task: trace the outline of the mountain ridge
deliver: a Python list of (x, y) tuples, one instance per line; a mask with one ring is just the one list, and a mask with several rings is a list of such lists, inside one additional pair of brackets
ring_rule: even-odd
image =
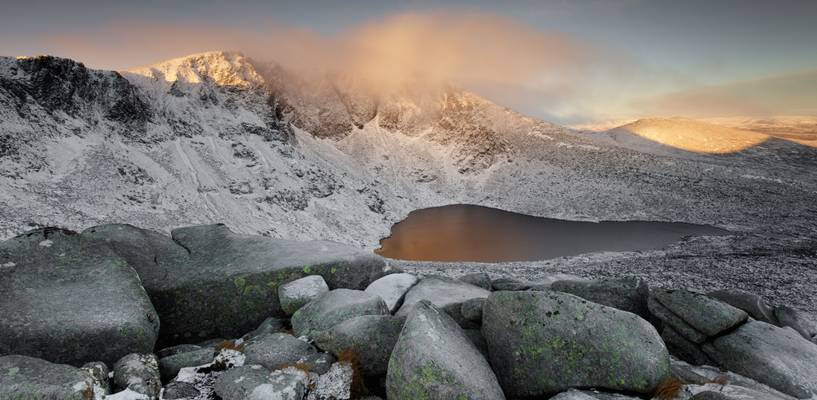
[[(798, 204), (815, 196), (817, 185), (799, 164), (775, 163), (754, 165), (743, 156), (686, 158), (634, 149), (531, 118), (452, 86), (433, 91), (417, 87), (400, 92), (374, 93), (356, 77), (330, 76), (312, 81), (275, 64), (252, 61), (234, 52), (209, 52), (136, 69), (142, 73), (91, 70), (74, 61), (47, 56), (30, 60), (0, 59), (0, 150), (0, 186), (5, 207), (0, 213), (3, 237), (18, 233), (28, 226), (59, 225), (75, 229), (108, 222), (126, 222), (166, 231), (176, 226), (223, 221), (239, 232), (300, 239), (329, 239), (371, 248), (388, 233), (390, 225), (417, 208), (456, 203), (479, 204), (533, 215), (590, 221), (641, 219), (704, 223), (741, 231), (810, 232), (816, 211)], [(759, 201), (753, 194), (759, 178), (768, 183), (769, 195)], [(777, 209), (782, 204), (797, 215)], [(65, 94), (55, 100), (49, 93)]]

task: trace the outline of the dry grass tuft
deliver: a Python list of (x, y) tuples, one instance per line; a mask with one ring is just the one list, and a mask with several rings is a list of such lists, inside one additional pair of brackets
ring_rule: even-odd
[(680, 394), (682, 390), (683, 386), (683, 382), (675, 377), (672, 377), (665, 380), (659, 384), (654, 393), (652, 397), (662, 400), (671, 400), (677, 398)]
[(338, 362), (348, 363), (352, 367), (353, 375), (352, 374), (351, 392), (352, 398), (358, 398), (369, 393), (365, 384), (361, 366), (359, 354), (354, 349), (350, 348), (343, 351), (338, 357)]
[(215, 352), (217, 353), (224, 349), (234, 350), (243, 353), (244, 351), (244, 344), (238, 344), (233, 340), (226, 340), (221, 342), (215, 346)]

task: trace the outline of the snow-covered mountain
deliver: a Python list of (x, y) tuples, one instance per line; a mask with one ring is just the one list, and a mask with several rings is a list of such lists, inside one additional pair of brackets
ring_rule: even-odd
[(213, 52), (189, 56), (125, 72), (90, 70), (77, 61), (52, 57), (0, 58), (0, 220), (1, 236), (9, 236), (35, 225), (58, 225), (75, 229), (106, 222), (123, 222), (163, 230), (196, 223), (224, 222), (236, 231), (299, 239), (322, 238), (373, 248), (393, 223), (417, 208), (454, 203), (474, 203), (541, 216), (587, 220), (649, 219), (707, 223), (732, 229), (802, 235), (817, 230), (817, 178), (812, 174), (816, 151), (805, 146), (796, 154), (772, 154), (768, 162), (757, 162), (756, 157), (705, 155), (686, 157), (625, 145), (604, 134), (585, 134), (518, 114), (467, 91), (451, 87), (428, 88), (410, 87), (385, 93), (371, 88), (359, 77), (334, 75), (306, 76), (271, 63), (253, 61), (235, 52)]

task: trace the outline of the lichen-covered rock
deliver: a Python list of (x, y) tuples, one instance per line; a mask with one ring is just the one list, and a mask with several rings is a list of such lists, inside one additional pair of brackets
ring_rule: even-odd
[(747, 397), (743, 396), (742, 398), (755, 399), (767, 399), (771, 400), (786, 399), (791, 400), (794, 398), (770, 387), (754, 380), (730, 371), (726, 371), (710, 366), (694, 366), (679, 360), (671, 359), (671, 366), (673, 375), (688, 385), (685, 391), (691, 393), (696, 393), (703, 390), (707, 390), (705, 386), (716, 382), (721, 383), (727, 383), (720, 388), (733, 394), (739, 389), (735, 390), (736, 387), (744, 388), (753, 395)]
[(460, 314), (460, 307), (463, 302), (476, 298), (486, 298), (491, 292), (487, 290), (461, 281), (443, 277), (431, 276), (423, 279), (418, 283), (406, 294), (403, 304), (395, 315), (402, 316), (407, 316), (415, 304), (422, 300), (428, 300), (437, 307), (450, 313), (452, 317), (459, 323), (465, 320)]
[(151, 399), (157, 399), (161, 390), (162, 385), (158, 365), (158, 361), (154, 354), (137, 354), (135, 353), (124, 356), (114, 364), (113, 371), (114, 375), (113, 380), (114, 388), (118, 390), (130, 390), (144, 395)]
[(645, 282), (637, 278), (621, 278), (617, 279), (595, 280), (562, 280), (554, 282), (551, 286), (551, 290), (569, 293), (593, 302), (636, 314), (646, 319), (651, 318), (647, 305), (649, 293), (649, 287)]
[(754, 319), (776, 325), (777, 320), (774, 314), (774, 309), (759, 296), (755, 294), (736, 289), (724, 289), (708, 293), (708, 296), (712, 297), (746, 312)]
[(664, 323), (669, 325), (678, 333), (690, 341), (696, 343), (701, 343), (709, 338), (731, 329), (746, 321), (748, 317), (747, 313), (730, 305), (702, 294), (690, 292), (685, 290), (655, 289), (650, 292), (648, 304), (650, 312)]
[(327, 373), (331, 367), (338, 359), (333, 354), (321, 352), (313, 354), (307, 356), (298, 363), (302, 365), (311, 372), (321, 375)]
[(303, 400), (306, 388), (302, 377), (294, 374), (280, 373), (272, 374), (263, 367), (255, 365), (236, 368), (227, 371), (218, 377), (214, 384), (214, 392), (223, 400), (264, 400), (268, 399), (287, 400)]
[(278, 295), (282, 310), (288, 315), (291, 315), (304, 305), (329, 291), (329, 287), (320, 275), (312, 275), (283, 284), (278, 287)]
[(810, 398), (817, 394), (817, 345), (805, 339), (792, 329), (780, 328), (761, 321), (750, 321), (728, 334), (714, 339), (711, 343), (704, 344), (702, 348), (712, 359), (725, 368), (765, 384), (786, 394), (800, 398)]
[(552, 395), (570, 388), (592, 387), (644, 393), (649, 393), (663, 380), (669, 377), (670, 369), (668, 352), (657, 332), (649, 323), (634, 314), (593, 303), (569, 294), (552, 291), (501, 291), (491, 293), (484, 306), (482, 332), (488, 346), (491, 363), (507, 396), (517, 397)]
[(161, 318), (167, 322), (162, 324), (160, 341), (162, 346), (186, 342), (195, 342), (214, 337), (238, 337), (256, 327), (269, 316), (282, 313), (278, 297), (278, 287), (282, 284), (309, 275), (322, 275), (330, 288), (363, 288), (384, 274), (385, 262), (378, 256), (338, 243), (323, 241), (296, 241), (275, 239), (259, 236), (236, 234), (221, 224), (180, 228), (173, 230), (170, 238), (163, 234), (126, 225), (105, 225), (87, 229), (81, 235), (112, 244), (117, 253), (136, 269)]
[(159, 319), (133, 268), (107, 245), (83, 237), (73, 232), (51, 228), (45, 228), (32, 231), (0, 243), (0, 265), (3, 265), (0, 285), (0, 354), (20, 354), (78, 366), (91, 361), (113, 362), (125, 355), (134, 352), (151, 352), (155, 344), (159, 328)]
[(87, 400), (97, 394), (101, 396), (105, 393), (96, 393), (92, 378), (89, 373), (78, 368), (67, 365), (51, 363), (41, 359), (18, 355), (0, 356), (0, 399), (48, 400), (52, 399), (69, 400)]
[(318, 347), (339, 357), (344, 351), (351, 350), (358, 355), (362, 370), (365, 375), (374, 376), (382, 375), (386, 373), (390, 356), (406, 319), (389, 315), (367, 315), (349, 319), (338, 324), (326, 331), (318, 333), (315, 338), (315, 342)]
[(296, 336), (312, 336), (319, 332), (324, 331), (339, 323), (351, 318), (363, 315), (386, 315), (390, 313), (383, 300), (378, 296), (360, 290), (336, 289), (323, 295), (299, 309), (291, 318), (292, 327)]
[(391, 312), (395, 312), (402, 303), (404, 297), (408, 290), (418, 282), (418, 278), (414, 275), (406, 273), (396, 273), (387, 275), (371, 283), (364, 291), (378, 296), (382, 298)]
[(213, 362), (215, 355), (214, 349), (210, 348), (200, 348), (195, 350), (182, 352), (167, 356), (159, 359), (159, 368), (161, 377), (163, 381), (168, 381), (174, 378), (182, 368), (201, 366)]
[(777, 306), (774, 311), (776, 320), (777, 320), (780, 326), (792, 328), (805, 338), (817, 344), (817, 316), (793, 308), (788, 306)]
[(261, 365), (271, 370), (277, 369), (287, 365), (293, 365), (311, 355), (316, 353), (317, 351), (312, 345), (289, 334), (283, 333), (275, 333), (258, 337), (250, 341), (244, 346), (245, 364), (250, 365), (256, 364)]
[(452, 318), (427, 301), (419, 301), (413, 308), (408, 317), (389, 361), (387, 377), (387, 397), (391, 400), (437, 399), (441, 400), (454, 399), (504, 399), (505, 397), (494, 374), (486, 360), (465, 335)]

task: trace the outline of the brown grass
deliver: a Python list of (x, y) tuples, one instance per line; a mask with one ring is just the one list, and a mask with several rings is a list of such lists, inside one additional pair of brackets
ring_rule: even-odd
[(352, 368), (353, 373), (351, 387), (351, 396), (353, 399), (368, 394), (368, 390), (365, 384), (362, 371), (359, 354), (354, 349), (350, 348), (343, 351), (338, 357), (338, 362), (348, 363)]
[(215, 346), (215, 352), (217, 353), (224, 349), (228, 349), (237, 351), (242, 353), (244, 352), (244, 348), (243, 344), (238, 344), (233, 340), (226, 340), (221, 342)]
[(662, 400), (671, 400), (677, 398), (680, 394), (683, 387), (683, 382), (675, 377), (672, 377), (665, 380), (658, 385), (654, 393), (653, 392), (653, 397)]

